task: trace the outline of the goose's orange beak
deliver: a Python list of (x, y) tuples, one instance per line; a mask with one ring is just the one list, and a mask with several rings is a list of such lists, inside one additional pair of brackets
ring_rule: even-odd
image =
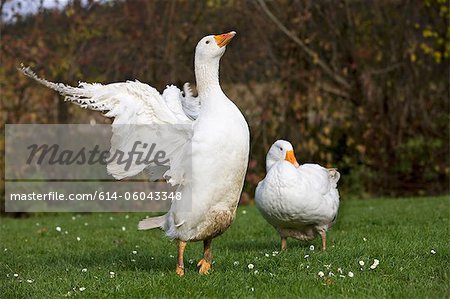
[(236, 34), (235, 30), (230, 32), (219, 35), (215, 35), (214, 38), (218, 46), (222, 48), (223, 47), (227, 45)]
[(287, 151), (286, 154), (285, 160), (291, 163), (297, 168), (300, 166), (295, 157), (294, 152), (293, 150), (289, 150), (291, 151)]

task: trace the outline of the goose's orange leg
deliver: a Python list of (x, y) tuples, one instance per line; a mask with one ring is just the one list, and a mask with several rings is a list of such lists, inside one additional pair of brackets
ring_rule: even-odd
[(282, 236), (281, 239), (281, 251), (285, 251), (287, 248), (287, 238)]
[(197, 265), (199, 267), (199, 273), (202, 274), (209, 274), (209, 272), (212, 266), (212, 256), (211, 245), (212, 239), (207, 239), (209, 240), (204, 240), (204, 250), (203, 257), (199, 262)]
[(176, 274), (181, 277), (182, 275), (183, 277), (185, 273), (184, 270), (184, 253), (186, 246), (186, 242), (184, 241), (179, 240), (178, 243), (178, 260), (176, 270)]
[(320, 235), (322, 240), (322, 251), (325, 251), (326, 249), (326, 231), (324, 230), (322, 231), (320, 231)]

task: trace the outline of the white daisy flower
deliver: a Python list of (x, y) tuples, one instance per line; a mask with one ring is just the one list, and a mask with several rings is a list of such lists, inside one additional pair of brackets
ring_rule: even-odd
[(15, 277), (16, 279), (19, 275), (16, 273), (12, 275)]
[(364, 264), (364, 261), (360, 260), (359, 263), (360, 266), (364, 266), (365, 262)]
[(115, 276), (115, 272), (111, 271), (108, 273), (110, 274), (110, 278), (114, 278)]
[(84, 273), (88, 271), (87, 268), (84, 268), (80, 271)]
[(436, 255), (436, 251), (433, 249), (432, 248), (430, 252), (432, 252), (430, 253), (434, 255), (435, 253)]
[(248, 266), (248, 270), (249, 268), (250, 270), (254, 268), (254, 265), (252, 264), (248, 264), (247, 268)]
[(365, 242), (368, 240), (364, 237), (363, 240)]
[(267, 253), (265, 253), (265, 256), (267, 257), (271, 256)]
[(314, 245), (310, 245), (309, 249), (311, 250), (309, 251), (314, 251), (315, 248)]
[(126, 231), (126, 227), (124, 226), (123, 225), (121, 229), (123, 230), (121, 231)]
[(379, 264), (379, 260), (378, 259), (374, 259), (373, 263), (370, 267), (370, 269), (375, 269)]
[(137, 252), (138, 251), (134, 250), (133, 249), (132, 254), (137, 254)]
[(28, 279), (27, 282), (29, 283), (33, 283), (35, 281), (31, 279)]
[(309, 258), (309, 255), (308, 254), (304, 256), (305, 259)]
[(80, 237), (76, 237), (76, 240), (79, 241), (82, 239)]
[(318, 274), (319, 277), (324, 277), (325, 274), (323, 273), (325, 272), (319, 271)]
[(348, 272), (348, 275), (350, 278), (354, 277), (354, 273), (352, 272)]
[(80, 287), (79, 290), (81, 292), (85, 291), (87, 289), (84, 287)]
[(56, 231), (61, 232), (62, 228), (61, 230), (61, 227), (57, 226), (56, 229)]

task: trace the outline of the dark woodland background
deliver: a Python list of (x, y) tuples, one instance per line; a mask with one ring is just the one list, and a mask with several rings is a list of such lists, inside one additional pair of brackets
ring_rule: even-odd
[[(234, 30), (239, 33), (229, 46), (221, 64), (221, 81), (224, 91), (239, 106), (249, 122), (251, 133), (251, 157), (242, 202), (251, 201), (256, 183), (265, 176), (265, 154), (276, 139), (287, 139), (293, 143), (299, 163), (315, 162), (331, 167), (337, 167), (341, 173), (340, 189), (343, 197), (394, 196), (448, 194), (450, 166), (449, 157), (449, 59), (450, 49), (449, 6), (446, 0), (404, 1), (312, 1), (279, 0), (275, 1), (215, 0), (201, 1), (111, 1), (99, 3), (92, 1), (72, 1), (63, 9), (39, 10), (38, 14), (26, 15), (15, 14), (12, 20), (1, 19), (1, 62), (0, 75), (2, 132), (6, 123), (108, 123), (108, 119), (101, 115), (63, 102), (61, 97), (20, 74), (16, 68), (23, 62), (45, 78), (74, 85), (81, 81), (105, 83), (138, 79), (162, 91), (166, 84), (173, 83), (180, 87), (187, 81), (195, 83), (193, 69), (193, 51), (198, 40), (208, 34)], [(8, 1), (0, 0), (2, 13)], [(16, 5), (26, 5), (25, 1), (15, 1)]]

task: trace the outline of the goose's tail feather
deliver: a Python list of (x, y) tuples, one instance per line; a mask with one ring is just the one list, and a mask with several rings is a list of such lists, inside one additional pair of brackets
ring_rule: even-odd
[(162, 228), (164, 225), (166, 219), (166, 215), (162, 215), (162, 216), (147, 218), (140, 221), (138, 225), (138, 230), (147, 230), (155, 228)]
[(334, 185), (335, 183), (336, 185), (340, 178), (340, 174), (337, 170), (336, 168), (328, 168), (329, 178), (330, 180)]

